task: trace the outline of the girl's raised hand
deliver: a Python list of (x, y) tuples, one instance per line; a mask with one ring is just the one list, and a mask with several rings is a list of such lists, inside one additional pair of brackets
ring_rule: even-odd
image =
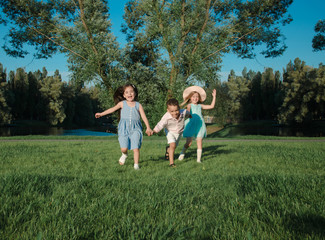
[(95, 118), (100, 118), (102, 116), (101, 113), (96, 113), (95, 116)]
[(213, 89), (212, 94), (213, 97), (216, 97), (216, 89)]

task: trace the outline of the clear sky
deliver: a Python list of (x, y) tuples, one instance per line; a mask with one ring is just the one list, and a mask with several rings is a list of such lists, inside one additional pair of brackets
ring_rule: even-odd
[[(321, 63), (325, 63), (325, 51), (317, 52), (313, 52), (312, 47), (312, 39), (315, 34), (314, 27), (318, 20), (325, 19), (325, 0), (294, 0), (288, 11), (294, 20), (289, 24), (282, 28), (282, 33), (287, 37), (285, 41), (288, 47), (282, 56), (275, 58), (265, 58), (261, 55), (257, 55), (255, 59), (250, 60), (246, 59), (240, 59), (233, 55), (228, 55), (223, 58), (223, 65), (220, 73), (222, 81), (226, 79), (231, 69), (233, 69), (237, 75), (241, 75), (242, 69), (246, 66), (248, 70), (259, 71), (263, 71), (265, 67), (270, 67), (282, 73), (288, 63), (298, 57), (312, 67), (317, 67)], [(11, 70), (15, 70), (20, 67), (24, 67), (26, 71), (35, 71), (41, 69), (45, 66), (49, 73), (49, 75), (53, 75), (54, 71), (58, 68), (64, 80), (68, 80), (69, 74), (66, 59), (63, 55), (55, 55), (53, 58), (45, 60), (37, 60), (33, 58), (32, 54), (22, 59), (18, 58), (13, 58), (6, 55), (2, 48), (0, 50), (0, 61), (7, 70), (7, 74)], [(124, 7), (126, 0), (109, 0), (110, 12), (112, 24), (112, 30), (122, 46), (125, 42), (123, 34), (120, 32)], [(0, 28), (0, 44), (2, 47), (4, 40), (3, 38), (7, 30), (1, 25)]]

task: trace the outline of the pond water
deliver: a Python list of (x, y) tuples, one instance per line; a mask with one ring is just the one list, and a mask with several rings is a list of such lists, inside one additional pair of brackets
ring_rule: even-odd
[(0, 137), (16, 136), (35, 135), (42, 135), (63, 136), (113, 136), (117, 134), (109, 132), (108, 131), (102, 128), (82, 129), (66, 129), (59, 127), (1, 127), (0, 130)]
[(276, 136), (281, 136), (285, 137), (286, 136), (291, 137), (289, 136), (296, 137), (321, 137), (325, 136), (325, 130), (318, 127), (289, 127), (277, 125), (271, 125), (273, 126), (268, 125), (264, 126), (263, 125), (259, 125), (257, 126), (231, 126), (224, 129), (225, 133), (224, 136), (238, 136), (253, 135)]
[[(254, 135), (277, 136), (285, 136), (308, 137), (321, 137), (325, 136), (325, 130), (320, 128), (314, 127), (299, 127), (287, 127), (276, 125), (271, 126), (269, 125), (263, 126), (261, 125), (256, 126), (233, 126), (227, 127), (220, 131), (226, 134), (220, 134), (224, 137)], [(103, 127), (94, 128), (90, 129), (66, 129), (58, 127), (24, 127), (12, 126), (10, 127), (0, 127), (0, 137), (13, 136), (36, 135), (75, 136), (113, 136), (117, 134), (110, 132), (110, 130)], [(218, 135), (212, 134), (216, 136)]]

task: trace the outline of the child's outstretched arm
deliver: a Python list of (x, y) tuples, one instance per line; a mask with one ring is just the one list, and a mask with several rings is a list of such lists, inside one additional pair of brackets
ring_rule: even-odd
[(95, 118), (99, 118), (108, 114), (110, 114), (116, 111), (121, 108), (122, 108), (123, 104), (122, 100), (121, 102), (120, 102), (113, 107), (106, 110), (100, 113), (96, 113), (95, 116)]
[(209, 109), (213, 109), (215, 107), (216, 97), (216, 90), (215, 88), (212, 92), (213, 99), (212, 100), (211, 104), (209, 105), (201, 105), (202, 109), (208, 110)]
[(146, 133), (149, 137), (150, 136), (154, 133), (153, 132), (150, 127), (150, 125), (145, 113), (143, 108), (141, 104), (140, 103), (139, 108), (140, 115), (142, 119), (146, 126)]

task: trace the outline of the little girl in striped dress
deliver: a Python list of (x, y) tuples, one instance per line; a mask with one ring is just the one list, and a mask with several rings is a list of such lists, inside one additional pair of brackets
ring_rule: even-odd
[(118, 88), (114, 95), (114, 99), (117, 104), (113, 107), (108, 109), (103, 112), (94, 114), (96, 118), (98, 118), (114, 112), (120, 109), (120, 119), (118, 127), (118, 138), (122, 154), (119, 160), (119, 165), (124, 165), (125, 162), (128, 155), (127, 154), (128, 150), (133, 150), (134, 154), (134, 169), (138, 170), (139, 168), (140, 150), (143, 136), (142, 131), (142, 127), (140, 117), (141, 117), (146, 126), (146, 133), (148, 136), (152, 135), (152, 131), (142, 106), (137, 100), (138, 94), (137, 88), (132, 84), (127, 84), (122, 87)]

